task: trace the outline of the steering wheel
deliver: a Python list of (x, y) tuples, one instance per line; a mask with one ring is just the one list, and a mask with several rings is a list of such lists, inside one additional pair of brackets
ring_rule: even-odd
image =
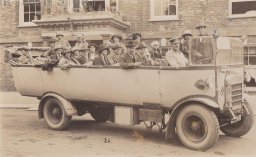
[(205, 58), (197, 61), (192, 64), (195, 64), (202, 63), (206, 61), (211, 61), (213, 59), (211, 58), (207, 57), (209, 58)]

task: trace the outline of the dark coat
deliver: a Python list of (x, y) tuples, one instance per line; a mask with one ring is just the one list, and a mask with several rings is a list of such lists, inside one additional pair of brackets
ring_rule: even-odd
[(107, 57), (108, 56), (104, 56), (105, 62), (103, 60), (101, 56), (99, 54), (93, 61), (93, 65), (104, 65), (102, 66), (106, 65), (110, 65), (110, 63)]
[(120, 59), (120, 66), (123, 68), (127, 68), (127, 69), (131, 68), (135, 68), (137, 66), (134, 66), (134, 63), (139, 62), (140, 62), (139, 58), (135, 55), (133, 55), (133, 57), (127, 53), (126, 53), (122, 55)]

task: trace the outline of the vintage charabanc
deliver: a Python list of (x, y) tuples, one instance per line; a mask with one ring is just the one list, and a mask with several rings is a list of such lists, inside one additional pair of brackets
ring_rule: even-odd
[(44, 118), (50, 128), (56, 130), (64, 130), (69, 126), (72, 116), (79, 116), (88, 113), (98, 122), (105, 122), (109, 120), (115, 122), (119, 122), (118, 118), (127, 110), (130, 116), (121, 117), (129, 124), (135, 125), (145, 121), (149, 129), (155, 124), (158, 124), (161, 132), (165, 130), (166, 140), (177, 135), (181, 142), (187, 147), (194, 150), (206, 150), (212, 147), (216, 142), (219, 136), (219, 129), (228, 136), (240, 137), (248, 133), (253, 124), (253, 115), (252, 110), (246, 99), (245, 88), (243, 83), (244, 73), (242, 53), (243, 53), (243, 46), (241, 41), (235, 38), (221, 37), (216, 38), (210, 37), (193, 37), (190, 41), (189, 63), (188, 67), (174, 68), (166, 66), (143, 66), (132, 69), (125, 69), (115, 66), (73, 66), (67, 70), (62, 70), (58, 67), (54, 67), (52, 71), (43, 71), (40, 67), (31, 65), (19, 65), (11, 67), (16, 88), (19, 93), (24, 96), (37, 97), (40, 101), (38, 109), (39, 118)]

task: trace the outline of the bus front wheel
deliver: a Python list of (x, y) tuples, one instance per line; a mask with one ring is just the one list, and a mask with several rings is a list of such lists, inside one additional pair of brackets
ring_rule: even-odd
[(244, 104), (247, 109), (249, 113), (246, 115), (242, 116), (241, 121), (237, 122), (233, 124), (229, 124), (219, 128), (225, 134), (229, 136), (236, 137), (240, 137), (248, 133), (252, 127), (254, 122), (253, 110), (252, 109), (250, 105), (246, 102)]
[(219, 125), (218, 120), (214, 112), (210, 109), (202, 105), (198, 104), (190, 104), (192, 105), (185, 106), (178, 114), (176, 122), (176, 129), (178, 136), (180, 140), (184, 145), (190, 149), (201, 151), (202, 151), (206, 150), (210, 148), (215, 144), (218, 139), (219, 135), (219, 129), (218, 131)]

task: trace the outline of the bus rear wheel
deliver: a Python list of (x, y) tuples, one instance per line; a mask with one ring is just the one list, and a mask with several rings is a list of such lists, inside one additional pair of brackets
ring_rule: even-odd
[(253, 110), (252, 109), (250, 105), (247, 102), (244, 104), (247, 109), (249, 112), (249, 114), (242, 116), (241, 121), (237, 122), (233, 124), (229, 124), (219, 128), (225, 134), (229, 136), (236, 137), (240, 137), (248, 133), (252, 127), (254, 122)]
[(184, 145), (190, 149), (195, 150), (202, 151), (206, 150), (210, 148), (215, 144), (218, 139), (219, 135), (219, 129), (218, 131), (219, 125), (218, 120), (214, 112), (210, 109), (206, 107), (199, 104), (191, 104), (191, 105), (184, 107), (178, 114), (176, 122), (176, 129), (178, 136), (180, 140)]
[(54, 130), (64, 130), (69, 126), (71, 122), (72, 116), (67, 116), (65, 112), (65, 110), (63, 106), (59, 100), (55, 98), (48, 98), (45, 102), (43, 109), (44, 118), (49, 128), (53, 129)]

